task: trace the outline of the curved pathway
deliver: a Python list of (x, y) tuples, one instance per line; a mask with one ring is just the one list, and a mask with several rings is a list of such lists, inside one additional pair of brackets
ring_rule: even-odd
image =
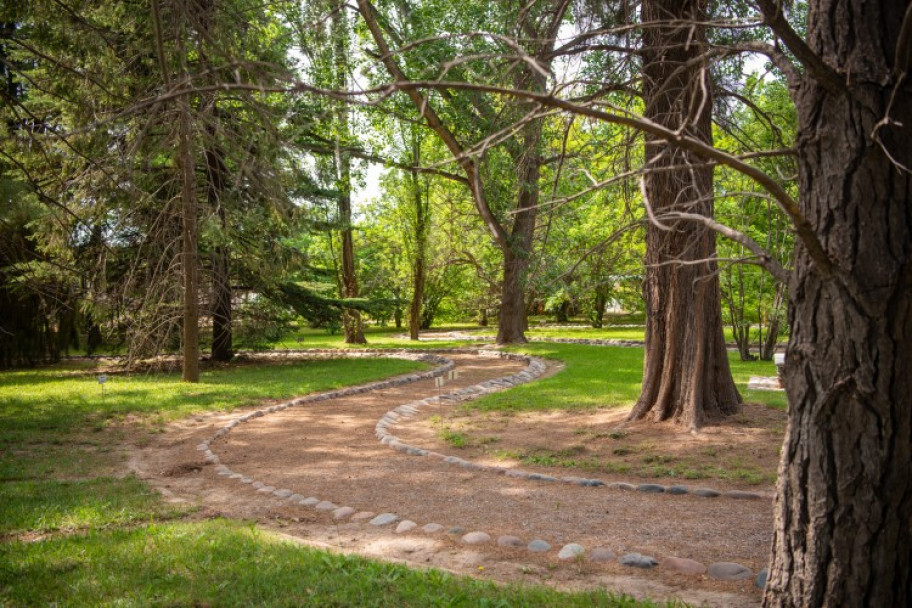
[[(391, 355), (422, 359), (436, 366), (431, 371), (297, 399), (231, 418), (195, 444), (200, 456), (209, 465), (204, 472), (234, 493), (269, 508), (279, 504), (285, 513), (300, 513), (353, 533), (363, 532), (412, 540), (418, 554), (432, 546), (435, 553), (472, 548), (484, 570), (486, 561), (525, 564), (548, 571), (564, 560), (577, 569), (584, 562), (606, 577), (635, 574), (665, 584), (686, 598), (688, 586), (705, 589), (699, 599), (713, 605), (735, 605), (727, 594), (738, 592), (738, 606), (757, 602), (754, 578), (765, 561), (771, 527), (770, 504), (752, 493), (693, 492), (650, 484), (630, 484), (576, 477), (557, 479), (544, 472), (483, 466), (408, 443), (393, 434), (399, 420), (448, 410), (460, 401), (529, 381), (549, 370), (547, 362), (498, 352), (463, 349), (420, 353), (400, 351)], [(381, 356), (381, 352), (309, 351), (320, 356)]]

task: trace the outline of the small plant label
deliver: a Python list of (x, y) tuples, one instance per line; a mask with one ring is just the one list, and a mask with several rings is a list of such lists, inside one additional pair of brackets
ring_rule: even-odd
[(97, 381), (98, 383), (103, 385), (107, 382), (107, 378), (106, 374), (99, 374), (97, 377)]
[(435, 385), (437, 388), (441, 388), (444, 384), (444, 379), (441, 377), (436, 377), (435, 380)]

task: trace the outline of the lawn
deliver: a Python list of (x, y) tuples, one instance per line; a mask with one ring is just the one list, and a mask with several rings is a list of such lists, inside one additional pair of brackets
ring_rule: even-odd
[(103, 400), (95, 369), (84, 361), (36, 370), (0, 373), (0, 606), (56, 605), (61, 606), (107, 605), (424, 606), (654, 606), (598, 591), (571, 594), (534, 586), (501, 586), (433, 571), (422, 571), (304, 548), (243, 522), (220, 520), (197, 522), (192, 509), (170, 506), (144, 483), (125, 472), (120, 445), (126, 433), (150, 434), (162, 431), (165, 423), (197, 412), (223, 410), (363, 382), (420, 368), (421, 364), (406, 361), (358, 359), (264, 365), (242, 365), (204, 372), (200, 384), (182, 384), (174, 374), (109, 375)]
[[(530, 343), (508, 350), (565, 362), (566, 369), (552, 377), (505, 392), (489, 395), (466, 404), (465, 408), (483, 411), (516, 410), (582, 409), (605, 406), (630, 406), (637, 400), (642, 383), (643, 349), (638, 347), (593, 346), (559, 343)], [(750, 376), (776, 376), (776, 367), (772, 362), (758, 361), (742, 362), (736, 353), (728, 352), (733, 377), (744, 400), (759, 403), (784, 410), (787, 403), (784, 393), (748, 390), (747, 385)]]

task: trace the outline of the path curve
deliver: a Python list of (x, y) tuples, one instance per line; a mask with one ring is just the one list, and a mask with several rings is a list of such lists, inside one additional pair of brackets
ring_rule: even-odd
[[(629, 578), (634, 567), (648, 567), (640, 573), (652, 595), (693, 596), (712, 605), (752, 605), (758, 600), (752, 579), (766, 558), (770, 527), (768, 501), (703, 500), (693, 495), (668, 496), (639, 485), (641, 492), (617, 492), (635, 487), (568, 477), (562, 485), (545, 473), (479, 465), (399, 441), (390, 431), (400, 418), (436, 411), (481, 394), (532, 380), (547, 370), (546, 362), (524, 356), (477, 349), (441, 349), (433, 351), (303, 351), (314, 356), (398, 356), (427, 361), (437, 366), (429, 371), (295, 399), (221, 421), (195, 447), (209, 466), (199, 473), (266, 508), (278, 502), (286, 511), (305, 511), (347, 532), (412, 539), (410, 555), (427, 551), (439, 556), (449, 550), (464, 554), (467, 547), (495, 563), (526, 563), (537, 569), (565, 561), (578, 565), (582, 559), (602, 578)], [(434, 383), (452, 371), (460, 375), (447, 381), (446, 393)], [(730, 523), (732, 510), (743, 512), (733, 523), (748, 522), (747, 529)]]

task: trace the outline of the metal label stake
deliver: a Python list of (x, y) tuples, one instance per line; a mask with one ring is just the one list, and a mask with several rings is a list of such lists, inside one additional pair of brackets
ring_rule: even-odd
[(102, 405), (104, 405), (105, 397), (105, 383), (107, 382), (107, 378), (106, 374), (99, 374), (97, 377), (97, 382), (101, 385), (102, 395)]

